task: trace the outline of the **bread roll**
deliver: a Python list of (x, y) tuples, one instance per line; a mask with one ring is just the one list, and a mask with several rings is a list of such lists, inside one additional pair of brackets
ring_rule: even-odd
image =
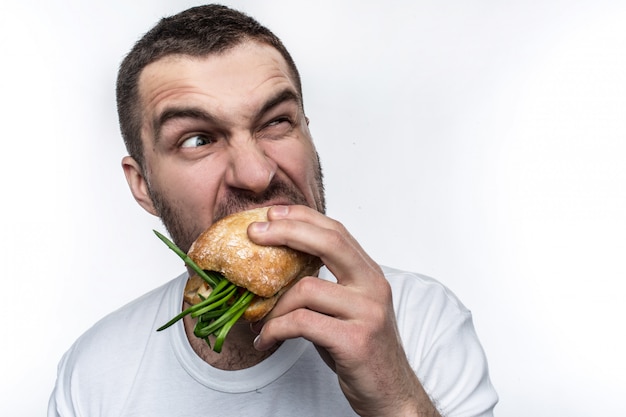
[[(242, 317), (249, 321), (258, 321), (272, 309), (280, 296), (301, 277), (317, 273), (322, 264), (319, 258), (284, 246), (263, 246), (255, 244), (248, 238), (247, 229), (252, 222), (267, 221), (267, 213), (269, 206), (240, 212), (227, 216), (216, 222), (200, 235), (192, 245), (188, 253), (189, 257), (204, 270), (219, 272), (229, 281), (240, 287), (245, 288), (257, 295)], [(185, 291), (186, 300), (194, 305), (201, 299), (196, 295), (199, 291), (205, 297), (210, 291), (210, 287), (199, 277), (191, 277)]]

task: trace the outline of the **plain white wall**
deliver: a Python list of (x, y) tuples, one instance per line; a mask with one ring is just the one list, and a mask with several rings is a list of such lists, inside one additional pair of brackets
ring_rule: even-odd
[[(345, 223), (378, 262), (427, 274), (447, 284), (473, 312), (476, 327), (488, 355), (493, 381), (502, 399), (495, 412), (501, 416), (624, 416), (623, 396), (626, 387), (624, 279), (626, 240), (626, 6), (595, 0), (553, 1), (332, 1), (302, 2), (281, 1), (225, 1), (250, 13), (280, 35), (298, 62), (304, 81), (305, 105), (326, 172), (329, 214)], [(153, 235), (150, 229), (163, 227), (135, 204), (126, 186), (119, 163), (124, 151), (115, 115), (114, 86), (117, 66), (134, 41), (161, 17), (200, 2), (154, 0), (93, 2), (4, 0), (0, 1), (1, 119), (0, 178), (3, 192), (0, 255), (0, 415), (42, 416), (54, 382), (57, 361), (73, 341), (100, 317), (181, 272), (181, 264)]]

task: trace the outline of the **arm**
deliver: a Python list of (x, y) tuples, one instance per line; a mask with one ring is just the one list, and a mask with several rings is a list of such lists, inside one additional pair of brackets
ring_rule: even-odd
[(300, 206), (274, 207), (268, 214), (269, 223), (251, 225), (249, 230), (250, 238), (260, 244), (284, 245), (319, 256), (337, 278), (337, 284), (310, 277), (303, 279), (284, 295), (267, 319), (255, 344), (257, 349), (264, 350), (285, 339), (303, 337), (313, 342), (328, 365), (336, 372), (344, 394), (356, 412), (362, 416), (440, 416), (409, 364), (398, 333), (389, 285), (378, 265), (368, 256), (341, 224), (310, 209)]
[(79, 415), (74, 409), (71, 398), (72, 392), (70, 380), (71, 379), (68, 375), (68, 360), (69, 352), (64, 354), (58, 366), (57, 373), (57, 379), (48, 403), (47, 417), (71, 417)]

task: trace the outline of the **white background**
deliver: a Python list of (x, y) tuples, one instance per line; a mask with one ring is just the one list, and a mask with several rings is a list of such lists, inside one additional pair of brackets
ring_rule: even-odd
[[(329, 214), (344, 222), (374, 258), (385, 264), (431, 275), (450, 287), (473, 312), (477, 331), (489, 358), (492, 380), (500, 395), (498, 416), (624, 416), (626, 387), (624, 279), (626, 272), (626, 5), (602, 0), (562, 1), (431, 0), (374, 2), (333, 0), (310, 2), (275, 1), (225, 2), (247, 11), (276, 32), (292, 52), (303, 75), (305, 105), (326, 172)], [(181, 272), (180, 261), (151, 234), (160, 224), (134, 203), (123, 178), (119, 160), (125, 153), (118, 129), (113, 95), (117, 65), (136, 39), (160, 18), (197, 2), (160, 0), (88, 2), (72, 0), (32, 1), (0, 0), (0, 133), (0, 176), (2, 195), (0, 259), (0, 416), (43, 416), (60, 356), (81, 333), (102, 316)]]

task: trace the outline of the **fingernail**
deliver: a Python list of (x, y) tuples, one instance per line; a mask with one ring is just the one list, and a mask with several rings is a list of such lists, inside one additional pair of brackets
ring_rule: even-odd
[(260, 334), (256, 336), (253, 342), (253, 345), (255, 349), (260, 350), (258, 346), (260, 342)]
[(262, 327), (262, 322), (258, 321), (259, 322), (250, 323), (250, 330), (257, 335), (260, 334)]
[(267, 231), (269, 227), (269, 222), (255, 222), (250, 225), (250, 226), (253, 232), (262, 233)]
[(272, 215), (277, 216), (283, 217), (287, 215), (289, 211), (289, 207), (285, 205), (276, 205), (278, 206), (273, 206), (271, 210), (272, 211)]

